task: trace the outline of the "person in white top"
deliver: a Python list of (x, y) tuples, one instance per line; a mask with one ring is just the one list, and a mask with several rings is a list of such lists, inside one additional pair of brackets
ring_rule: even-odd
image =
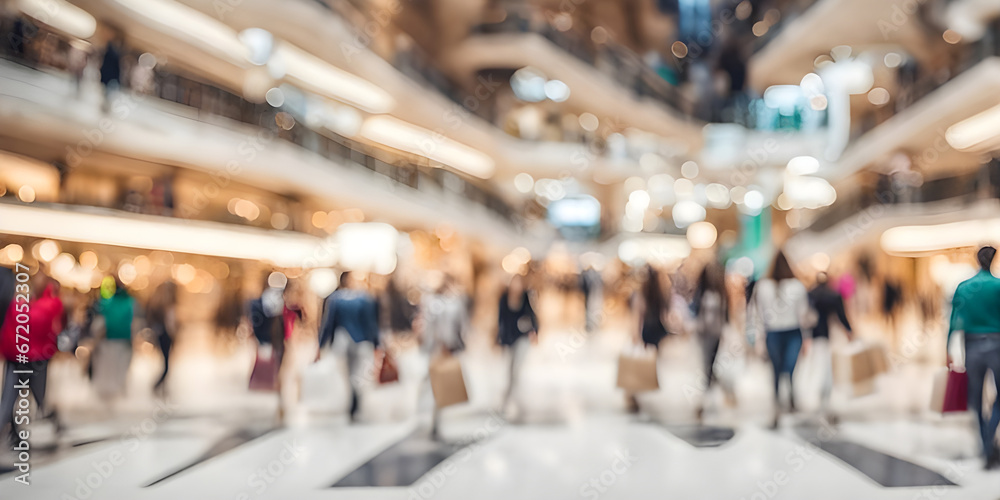
[(779, 251), (774, 260), (769, 277), (763, 279), (755, 286), (748, 310), (749, 325), (757, 332), (763, 330), (766, 335), (766, 347), (774, 370), (775, 402), (776, 413), (774, 422), (776, 426), (782, 408), (779, 389), (782, 375), (787, 374), (789, 390), (789, 406), (791, 411), (795, 411), (794, 389), (792, 376), (800, 351), (808, 351), (810, 337), (807, 330), (809, 307), (808, 291), (803, 283), (795, 276), (789, 263), (783, 252)]

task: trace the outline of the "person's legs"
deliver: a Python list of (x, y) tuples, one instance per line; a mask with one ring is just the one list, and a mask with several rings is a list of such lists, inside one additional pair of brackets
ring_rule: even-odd
[(12, 425), (8, 435), (16, 435), (13, 422), (13, 415), (14, 407), (18, 390), (14, 387), (18, 383), (16, 376), (13, 372), (17, 369), (17, 364), (10, 362), (5, 362), (2, 395), (0, 395), (0, 433), (4, 430), (8, 424)]
[[(986, 447), (985, 452), (988, 458), (991, 456), (996, 463), (1000, 466), (1000, 457), (997, 453), (997, 446), (995, 440), (997, 428), (1000, 423), (1000, 396), (998, 396), (992, 405), (990, 418), (984, 430), (984, 438), (983, 442)], [(998, 390), (997, 394), (1000, 395), (1000, 357), (1000, 339), (994, 339), (990, 341), (988, 361), (988, 365), (994, 387)]]
[(164, 360), (164, 365), (162, 373), (158, 380), (154, 386), (154, 390), (159, 390), (164, 384), (169, 368), (169, 362), (170, 352), (172, 344), (172, 340), (169, 334), (165, 331), (160, 331), (158, 334), (158, 341)]
[(789, 402), (791, 410), (796, 411), (794, 384), (794, 371), (801, 348), (803, 342), (800, 329), (784, 332), (784, 371), (788, 374), (789, 386)]
[(774, 375), (774, 396), (776, 405), (780, 408), (780, 381), (783, 364), (783, 343), (780, 332), (768, 332), (766, 335), (766, 346), (772, 366)]
[(359, 365), (359, 343), (351, 341), (348, 345), (346, 354), (348, 373), (348, 379), (351, 392), (351, 404), (349, 412), (350, 421), (355, 421), (357, 412), (359, 408), (359, 403), (357, 391), (357, 385), (360, 381), (359, 376), (356, 372)]
[(784, 341), (780, 332), (767, 332), (767, 337), (766, 341), (768, 357), (771, 357), (771, 367), (774, 371), (774, 397), (775, 411), (781, 411), (781, 376), (784, 359)]
[(819, 372), (821, 377), (820, 398), (820, 403), (821, 411), (826, 412), (828, 408), (833, 386), (832, 359), (832, 351), (830, 345), (829, 339), (825, 337), (821, 337), (813, 339), (812, 346), (814, 358), (819, 365)]
[(41, 360), (31, 363), (33, 373), (31, 376), (31, 391), (38, 407), (40, 413), (44, 415), (47, 408), (45, 408), (45, 399), (47, 384), (47, 370), (48, 360)]
[(711, 387), (713, 382), (715, 379), (714, 366), (721, 340), (720, 337), (710, 336), (702, 338), (703, 357), (705, 365), (706, 381), (706, 391)]
[(697, 410), (699, 421), (702, 420), (704, 408), (704, 400), (708, 398), (715, 377), (714, 372), (714, 365), (717, 354), (721, 338), (709, 335), (701, 335), (701, 345), (705, 370), (705, 385), (702, 400)]
[(982, 405), (985, 376), (989, 363), (989, 358), (992, 354), (988, 348), (988, 344), (984, 340), (970, 336), (965, 337), (965, 365), (968, 381), (968, 410), (975, 414), (979, 427), (979, 433), (982, 443), (984, 456), (990, 452), (991, 442), (987, 440), (987, 428), (988, 424), (982, 412)]

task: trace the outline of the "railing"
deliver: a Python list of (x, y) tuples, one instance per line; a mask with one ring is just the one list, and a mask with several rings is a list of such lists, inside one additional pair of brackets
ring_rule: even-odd
[(931, 71), (924, 70), (912, 63), (902, 66), (897, 72), (897, 86), (895, 104), (890, 113), (872, 114), (861, 120), (852, 128), (851, 138), (858, 138), (895, 116), (981, 62), (991, 57), (1000, 56), (1000, 20), (994, 22), (980, 39), (968, 45), (960, 58), (955, 59), (952, 66)]
[[(271, 130), (279, 137), (326, 158), (349, 165), (356, 164), (409, 188), (420, 190), (427, 184), (440, 186), (488, 209), (510, 223), (517, 223), (517, 215), (502, 199), (456, 174), (434, 166), (429, 160), (421, 164), (376, 148), (369, 148), (331, 131), (320, 132), (306, 127), (299, 116), (294, 116), (296, 124), (287, 130), (278, 126), (275, 117), (280, 111), (265, 104), (251, 103), (236, 95), (209, 84), (203, 83), (175, 74), (158, 71), (156, 81), (157, 96), (207, 112)], [(437, 182), (443, 178), (451, 179), (447, 183)]]
[[(328, 159), (348, 165), (359, 165), (400, 185), (417, 190), (435, 186), (445, 189), (473, 203), (479, 204), (509, 223), (519, 226), (519, 216), (501, 198), (453, 173), (437, 167), (428, 160), (423, 164), (379, 149), (363, 145), (325, 129), (321, 132), (308, 128), (299, 117), (295, 117), (295, 124), (288, 130), (279, 127), (276, 121), (277, 114), (283, 111), (264, 104), (253, 103), (217, 86), (157, 68), (150, 94), (161, 99), (194, 108), (201, 112), (268, 129), (281, 138)], [(23, 50), (25, 44), (0, 46), (0, 55), (33, 68), (48, 68), (66, 72), (69, 66), (51, 63), (68, 60), (68, 57), (53, 57), (49, 51), (45, 57), (37, 57), (41, 52)], [(0, 22), (5, 28), (13, 25), (13, 20), (0, 18)], [(60, 42), (59, 47), (68, 48), (68, 44)], [(123, 84), (128, 85), (127, 76)]]
[(812, 221), (806, 229), (812, 232), (822, 232), (828, 230), (844, 220), (875, 207), (882, 207), (951, 201), (965, 205), (984, 199), (1000, 199), (1000, 162), (994, 161), (985, 165), (979, 170), (973, 173), (930, 180), (917, 185), (909, 185), (905, 182), (897, 182), (887, 176), (882, 176), (874, 187), (863, 188), (844, 196), (840, 196), (834, 204), (823, 210), (821, 214)]
[(590, 46), (578, 37), (570, 33), (559, 31), (547, 22), (536, 22), (516, 12), (508, 12), (507, 16), (500, 22), (484, 24), (473, 27), (472, 34), (534, 33), (542, 36), (561, 49), (627, 88), (640, 97), (646, 97), (666, 103), (677, 111), (690, 117), (708, 121), (711, 117), (697, 111), (701, 107), (687, 99), (674, 87), (664, 80), (636, 54), (626, 47), (611, 42)]

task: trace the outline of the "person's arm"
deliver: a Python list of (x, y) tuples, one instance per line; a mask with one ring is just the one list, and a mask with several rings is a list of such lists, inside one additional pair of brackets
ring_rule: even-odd
[(371, 311), (369, 317), (369, 334), (372, 338), (371, 339), (374, 346), (377, 349), (380, 345), (380, 316), (381, 310), (379, 301), (372, 298), (370, 301), (370, 305)]
[(537, 341), (538, 329), (538, 323), (537, 316), (534, 311), (532, 306), (530, 294), (526, 293), (524, 298), (526, 313), (529, 318), (531, 325), (531, 330), (529, 333), (529, 338), (533, 341)]
[(813, 326), (810, 325), (810, 316), (809, 318), (810, 305), (808, 293), (804, 285), (800, 283), (800, 296), (796, 306), (796, 313), (799, 318), (801, 327), (800, 330), (803, 342), (802, 347), (802, 355), (807, 354), (810, 350), (812, 338), (812, 330)]
[(956, 290), (953, 296), (952, 305), (952, 311), (949, 324), (949, 329), (946, 338), (946, 358), (949, 365), (951, 361), (951, 358), (947, 351), (952, 335), (955, 331), (960, 331), (964, 330), (964, 321), (963, 312), (965, 300), (963, 296), (963, 287), (960, 285)]
[(459, 312), (460, 316), (460, 337), (464, 344), (471, 328), (471, 317), (470, 313), (471, 307), (469, 303), (471, 302), (470, 297), (464, 296), (461, 298), (463, 307)]
[(322, 348), (329, 343), (333, 341), (335, 326), (336, 304), (336, 300), (330, 298), (327, 301), (320, 330), (319, 339), (319, 346)]
[(498, 302), (498, 311), (497, 322), (498, 328), (496, 338), (496, 344), (502, 344), (503, 329), (504, 319), (504, 305), (503, 303), (506, 299), (506, 293), (501, 295), (501, 296)]
[(530, 317), (532, 327), (532, 331), (537, 334), (539, 329), (539, 324), (537, 316), (533, 309), (531, 301), (530, 295), (526, 298), (527, 302), (528, 313)]

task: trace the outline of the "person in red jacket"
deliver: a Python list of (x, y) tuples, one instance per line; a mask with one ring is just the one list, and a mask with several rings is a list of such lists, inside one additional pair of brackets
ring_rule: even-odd
[[(9, 305), (0, 330), (0, 353), (6, 361), (2, 394), (0, 398), (0, 431), (10, 424), (9, 435), (17, 436), (14, 417), (15, 404), (21, 390), (18, 386), (27, 386), (34, 398), (39, 409), (44, 409), (48, 362), (57, 351), (57, 338), (62, 329), (64, 307), (58, 296), (58, 285), (39, 272), (33, 280), (31, 292), (39, 295), (30, 295), (18, 289)], [(26, 344), (28, 349), (18, 348), (19, 344)], [(22, 321), (26, 315), (27, 322)], [(54, 413), (49, 417), (55, 419)]]

